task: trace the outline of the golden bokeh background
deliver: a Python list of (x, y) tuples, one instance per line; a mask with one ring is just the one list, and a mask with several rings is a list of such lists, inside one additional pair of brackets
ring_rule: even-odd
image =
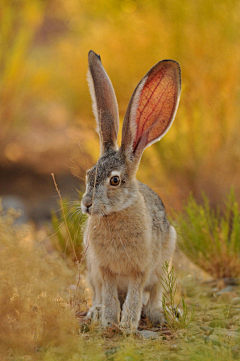
[(182, 203), (191, 191), (198, 200), (203, 190), (210, 199), (213, 206), (222, 204), (231, 186), (235, 188), (236, 195), (240, 198), (240, 46), (240, 2), (236, 0), (94, 0), (1, 0), (0, 8), (0, 195), (19, 197), (23, 202), (31, 219), (47, 218), (49, 210), (56, 201), (56, 194), (50, 173), (54, 172), (63, 196), (74, 197), (75, 188), (83, 190), (84, 169), (93, 165), (99, 154), (98, 136), (95, 132), (95, 121), (91, 111), (91, 102), (86, 80), (87, 64), (87, 54), (90, 49), (101, 55), (102, 62), (112, 81), (119, 104), (120, 118), (121, 123), (131, 94), (142, 76), (159, 60), (172, 58), (180, 63), (182, 70), (182, 94), (176, 118), (171, 129), (164, 139), (148, 148), (144, 153), (138, 173), (138, 178), (156, 190), (165, 202), (167, 208), (181, 209)]

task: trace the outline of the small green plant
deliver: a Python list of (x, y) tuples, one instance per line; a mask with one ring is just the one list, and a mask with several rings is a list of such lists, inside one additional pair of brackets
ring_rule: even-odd
[(58, 249), (66, 255), (72, 257), (76, 261), (80, 261), (83, 250), (83, 228), (85, 224), (86, 220), (86, 215), (82, 214), (80, 204), (80, 200), (75, 202), (71, 204), (67, 199), (62, 199), (60, 206), (60, 213), (56, 212), (52, 212), (52, 225), (54, 232), (55, 239), (57, 240), (55, 243)]
[[(183, 298), (176, 306), (175, 301), (175, 297), (177, 288), (176, 285), (176, 278), (174, 274), (174, 269), (172, 266), (170, 269), (168, 261), (164, 263), (163, 269), (164, 273), (162, 278), (161, 276), (161, 283), (164, 289), (162, 301), (164, 315), (169, 327), (174, 330), (179, 329), (187, 328), (192, 321), (194, 316), (194, 306), (192, 309), (189, 317), (189, 311), (187, 306)], [(182, 310), (179, 309), (180, 303)]]
[(189, 259), (216, 278), (232, 277), (236, 277), (240, 275), (240, 217), (239, 206), (234, 194), (232, 189), (226, 201), (224, 211), (216, 210), (211, 209), (209, 201), (205, 195), (203, 195), (203, 205), (198, 204), (191, 194), (182, 214), (175, 215), (178, 226), (177, 226), (180, 237), (179, 245), (182, 251), (186, 254)]

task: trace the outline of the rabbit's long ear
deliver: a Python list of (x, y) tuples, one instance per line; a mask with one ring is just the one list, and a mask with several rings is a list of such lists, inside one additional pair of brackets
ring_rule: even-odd
[(116, 98), (114, 90), (110, 80), (107, 74), (102, 65), (100, 57), (91, 50), (88, 55), (89, 65), (89, 69), (87, 77), (92, 101), (93, 112), (96, 119), (97, 125), (97, 129), (96, 129), (99, 134), (100, 140), (100, 150), (101, 156), (111, 150), (117, 150), (117, 138), (119, 122), (118, 115), (118, 107)]
[(131, 98), (125, 117), (123, 125), (121, 151), (130, 159), (135, 163), (138, 163), (145, 148), (163, 137), (170, 128), (173, 122), (177, 109), (179, 101), (181, 89), (181, 73), (179, 64), (172, 60), (163, 60), (152, 67), (146, 75), (142, 79), (137, 86)]

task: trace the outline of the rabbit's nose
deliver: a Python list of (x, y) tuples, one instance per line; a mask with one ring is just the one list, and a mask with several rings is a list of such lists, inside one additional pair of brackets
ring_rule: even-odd
[(82, 211), (85, 213), (90, 213), (90, 208), (92, 205), (92, 198), (89, 196), (87, 195), (83, 197), (82, 200)]
[(84, 196), (82, 199), (83, 204), (87, 207), (90, 207), (92, 204), (92, 198), (91, 197), (87, 195), (88, 196)]

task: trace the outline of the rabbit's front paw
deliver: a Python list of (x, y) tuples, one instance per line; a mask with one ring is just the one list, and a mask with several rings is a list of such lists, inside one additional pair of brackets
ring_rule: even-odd
[(164, 315), (162, 308), (158, 307), (153, 309), (149, 312), (146, 315), (155, 327), (156, 326), (162, 325), (167, 322), (165, 318)]
[(86, 317), (87, 319), (91, 319), (93, 322), (97, 322), (101, 317), (102, 313), (102, 306), (100, 305), (96, 305), (98, 306), (92, 306), (89, 310)]
[(102, 317), (102, 321), (101, 324), (102, 322), (102, 327), (105, 328), (112, 326), (115, 324), (117, 324), (116, 320), (111, 318), (106, 318)]
[(133, 331), (136, 331), (138, 327), (138, 321), (128, 320), (121, 320), (120, 325), (121, 328)]
[[(171, 315), (172, 318), (176, 320), (174, 321), (178, 321), (183, 315), (183, 312), (177, 307), (166, 307), (166, 312)], [(166, 322), (167, 324), (167, 321)]]
[(105, 327), (111, 326), (119, 323), (119, 318), (120, 310), (116, 309), (115, 307), (111, 308), (107, 308), (103, 307), (102, 318), (102, 326)]
[(136, 330), (137, 330), (138, 326), (139, 320), (131, 318), (129, 315), (129, 314), (123, 312), (120, 324), (120, 328), (121, 327), (125, 329), (129, 329), (133, 331)]

